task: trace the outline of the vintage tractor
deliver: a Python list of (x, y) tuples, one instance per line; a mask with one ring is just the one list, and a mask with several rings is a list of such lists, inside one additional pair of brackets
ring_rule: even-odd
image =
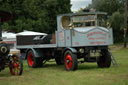
[[(20, 55), (20, 51), (15, 49), (10, 50), (9, 46), (8, 45), (6, 41), (5, 43), (2, 39), (2, 29), (0, 29), (0, 71), (5, 69), (5, 67), (9, 67), (10, 71), (11, 74), (14, 75), (21, 75), (23, 70), (23, 65), (22, 60)], [(12, 17), (10, 13), (4, 11), (0, 11), (0, 24), (5, 21), (7, 21), (11, 19)]]

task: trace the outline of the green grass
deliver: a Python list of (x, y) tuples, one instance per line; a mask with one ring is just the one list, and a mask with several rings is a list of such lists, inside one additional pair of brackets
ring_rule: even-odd
[(78, 69), (79, 70), (69, 72), (65, 71), (65, 69), (63, 65), (61, 66), (56, 65), (55, 62), (46, 63), (44, 66), (44, 67), (34, 69), (30, 68), (29, 69), (25, 60), (24, 63), (24, 71), (22, 76), (11, 76), (9, 72), (8, 68), (7, 68), (1, 72), (0, 73), (0, 85), (128, 85), (128, 48), (125, 49), (120, 47), (120, 48), (117, 49), (117, 46), (115, 49), (113, 45), (112, 47), (110, 47), (112, 50), (113, 55), (115, 56), (117, 61), (119, 65), (120, 66), (116, 67), (112, 65), (111, 66), (110, 68), (106, 68), (102, 69), (103, 68), (98, 68), (96, 63), (87, 63), (79, 64)]

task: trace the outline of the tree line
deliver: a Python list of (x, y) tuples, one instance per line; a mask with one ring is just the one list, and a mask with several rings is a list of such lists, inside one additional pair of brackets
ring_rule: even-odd
[[(59, 14), (67, 13), (71, 12), (70, 8), (71, 8), (70, 0), (0, 0), (0, 10), (8, 11), (9, 12), (13, 15), (13, 19), (12, 20), (8, 22), (2, 23), (2, 28), (5, 30), (7, 30), (15, 32), (20, 32), (24, 30), (30, 30), (40, 32), (52, 33), (53, 32), (56, 30), (57, 26), (56, 16)], [(92, 3), (88, 5), (87, 9), (92, 9), (90, 8), (96, 9), (96, 11), (108, 12), (109, 19), (108, 21), (110, 22), (111, 26), (113, 29), (114, 40), (115, 42), (119, 42), (123, 41), (123, 37), (124, 29), (123, 31), (124, 25), (124, 1), (126, 0), (92, 0)], [(77, 12), (82, 12), (80, 11), (84, 9), (81, 9)]]
[(59, 14), (67, 13), (71, 12), (70, 7), (71, 9), (70, 0), (0, 0), (0, 10), (3, 10), (11, 13), (13, 17), (13, 19), (12, 20), (8, 22), (2, 23), (2, 28), (5, 30), (13, 31), (14, 32), (20, 32), (24, 30), (30, 30), (39, 32), (43, 32), (50, 33), (54, 31), (55, 31), (57, 26), (56, 25), (57, 21), (56, 20), (56, 16)]
[(109, 16), (108, 20), (112, 28), (113, 28), (114, 42), (122, 42), (123, 40), (124, 29), (123, 31), (124, 27), (124, 1), (126, 0), (92, 0), (92, 3), (88, 5), (89, 6), (83, 9), (81, 9), (77, 12), (80, 12), (85, 9), (92, 9), (92, 8), (97, 10), (95, 11), (100, 11), (109, 13), (108, 14), (108, 18)]

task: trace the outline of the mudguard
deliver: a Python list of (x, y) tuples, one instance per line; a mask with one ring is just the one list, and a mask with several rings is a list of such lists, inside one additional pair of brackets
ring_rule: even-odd
[(64, 51), (65, 52), (67, 50), (69, 50), (73, 53), (77, 53), (77, 50), (75, 48), (67, 47), (69, 48), (65, 48)]
[(27, 60), (27, 53), (31, 50), (32, 50), (35, 56), (35, 57), (39, 58), (37, 57), (42, 57), (43, 55), (42, 49), (38, 49), (30, 48), (28, 49), (27, 49), (26, 53), (26, 57), (25, 57)]

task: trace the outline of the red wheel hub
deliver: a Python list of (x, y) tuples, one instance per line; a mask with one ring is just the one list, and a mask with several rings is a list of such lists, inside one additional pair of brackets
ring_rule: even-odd
[(17, 68), (19, 67), (19, 64), (18, 63), (14, 63), (14, 67)]
[(12, 56), (12, 61), (10, 63), (10, 71), (12, 75), (19, 75), (21, 68), (20, 67), (20, 63), (17, 56)]
[(34, 54), (30, 53), (28, 55), (28, 64), (32, 67), (34, 63), (33, 59), (33, 55)]
[(67, 54), (65, 57), (65, 64), (67, 69), (71, 69), (72, 67), (72, 58), (70, 54)]

